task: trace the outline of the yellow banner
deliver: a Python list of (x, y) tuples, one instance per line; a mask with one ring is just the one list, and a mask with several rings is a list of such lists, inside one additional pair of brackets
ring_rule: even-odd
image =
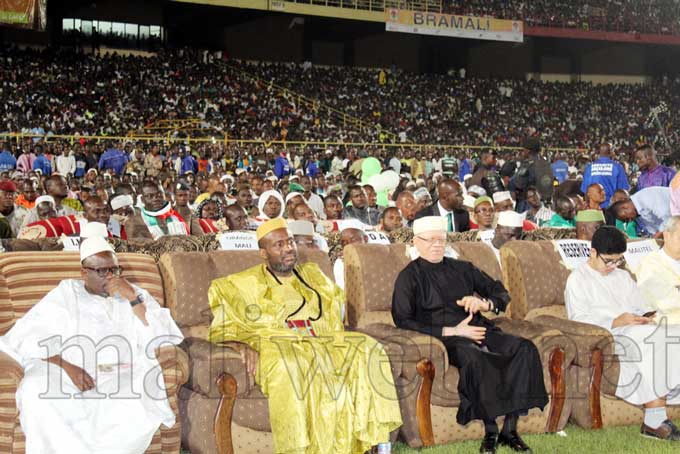
[(497, 19), (490, 17), (483, 17), (463, 16), (393, 9), (386, 9), (386, 30), (389, 31), (431, 35), (514, 42), (523, 42), (523, 21), (518, 21)]

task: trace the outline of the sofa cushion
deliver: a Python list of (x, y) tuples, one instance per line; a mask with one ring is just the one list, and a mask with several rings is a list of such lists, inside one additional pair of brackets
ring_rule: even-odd
[(494, 252), (488, 245), (482, 242), (457, 242), (450, 245), (452, 249), (458, 253), (458, 259), (469, 262), (496, 280), (502, 280), (501, 268)]
[[(4, 277), (0, 282), (0, 297), (4, 297), (0, 302), (0, 322), (5, 322), (3, 329), (9, 329), (16, 319), (20, 318), (35, 304), (64, 279), (79, 279), (81, 267), (78, 252), (15, 252), (0, 255), (0, 274)], [(139, 254), (125, 254), (117, 254), (120, 266), (124, 269), (123, 276), (131, 282), (145, 289), (163, 306), (164, 302), (162, 282), (156, 265), (152, 257)], [(9, 313), (8, 302), (11, 307), (12, 315), (11, 324), (7, 323)]]
[[(167, 306), (171, 311), (173, 317), (180, 327), (186, 331), (187, 327), (206, 326), (210, 324), (212, 317), (208, 301), (208, 290), (213, 280), (222, 277), (237, 273), (263, 263), (258, 251), (213, 251), (208, 253), (176, 252), (165, 254), (160, 258), (159, 267), (164, 282)], [(299, 262), (313, 261), (318, 264), (323, 272), (332, 279), (332, 269), (328, 256), (321, 251), (299, 251)]]
[(511, 296), (511, 304), (508, 312), (512, 318), (523, 319), (528, 312), (542, 307), (555, 305), (564, 306), (564, 291), (570, 271), (561, 264), (559, 255), (551, 241), (512, 241), (503, 246), (501, 253), (504, 282)]
[(410, 261), (406, 244), (378, 245), (367, 244), (369, 245), (352, 245), (345, 248), (344, 255), (345, 276), (347, 301), (347, 319), (350, 327), (366, 326), (362, 319), (366, 313), (380, 311), (391, 311), (393, 289), (397, 276)]

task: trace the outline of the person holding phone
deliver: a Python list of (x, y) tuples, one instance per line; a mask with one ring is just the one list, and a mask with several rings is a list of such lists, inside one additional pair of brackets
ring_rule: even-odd
[(588, 261), (572, 272), (567, 281), (565, 296), (567, 314), (570, 320), (599, 326), (611, 332), (615, 341), (615, 354), (619, 357), (620, 373), (615, 395), (631, 404), (644, 407), (644, 419), (640, 431), (642, 436), (671, 441), (680, 441), (680, 431), (667, 416), (666, 405), (680, 403), (680, 368), (672, 366), (668, 361), (680, 355), (680, 344), (674, 343), (674, 338), (680, 337), (680, 325), (665, 324), (666, 320), (661, 320), (655, 310), (650, 311), (636, 283), (628, 272), (619, 268), (625, 264), (626, 240), (624, 234), (613, 226), (602, 226), (594, 233), (591, 244), (591, 254)]

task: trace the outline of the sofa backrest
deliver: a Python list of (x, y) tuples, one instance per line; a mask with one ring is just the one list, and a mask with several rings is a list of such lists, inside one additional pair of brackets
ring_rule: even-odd
[[(14, 322), (20, 318), (64, 279), (79, 279), (81, 266), (78, 252), (12, 252), (0, 254), (0, 334), (4, 334), (13, 326)], [(143, 254), (127, 253), (117, 254), (120, 266), (124, 269), (123, 276), (131, 282), (145, 289), (163, 306), (164, 302), (162, 282), (157, 266), (152, 257)]]
[[(174, 252), (165, 254), (160, 258), (159, 267), (162, 276), (167, 306), (178, 325), (187, 337), (198, 337), (205, 338), (212, 318), (212, 314), (208, 302), (208, 290), (213, 280), (246, 270), (263, 262), (258, 251), (214, 251), (209, 253), (203, 252)], [(300, 251), (300, 262), (311, 261), (317, 263), (326, 275), (333, 279), (332, 267), (327, 254), (320, 251), (308, 251)]]
[(459, 260), (467, 261), (486, 273), (495, 280), (502, 280), (502, 276), (500, 264), (494, 252), (486, 243), (479, 242), (458, 242), (450, 244), (451, 248), (458, 253)]
[(509, 313), (513, 319), (530, 319), (540, 315), (553, 315), (566, 318), (566, 312), (564, 298), (564, 292), (570, 272), (561, 262), (561, 258), (551, 241), (512, 241), (503, 246), (501, 250), (501, 258), (504, 284), (510, 293), (511, 301)]
[(347, 322), (350, 327), (362, 327), (377, 323), (394, 324), (391, 315), (392, 296), (395, 282), (398, 275), (410, 261), (408, 254), (408, 245), (400, 243), (388, 245), (350, 245), (344, 249), (345, 287), (347, 298)]

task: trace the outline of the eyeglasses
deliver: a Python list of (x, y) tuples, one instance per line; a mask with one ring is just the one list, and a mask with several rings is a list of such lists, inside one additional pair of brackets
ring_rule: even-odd
[(434, 238), (430, 239), (419, 236), (415, 237), (425, 242), (429, 245), (442, 245), (446, 244), (446, 238)]
[(620, 267), (626, 263), (626, 259), (623, 256), (619, 258), (615, 259), (607, 259), (600, 255), (598, 255), (598, 256), (606, 266)]
[(100, 278), (104, 278), (110, 273), (115, 277), (119, 277), (123, 271), (123, 268), (119, 266), (112, 267), (103, 267), (99, 268), (87, 267), (82, 267), (87, 270), (96, 272)]

